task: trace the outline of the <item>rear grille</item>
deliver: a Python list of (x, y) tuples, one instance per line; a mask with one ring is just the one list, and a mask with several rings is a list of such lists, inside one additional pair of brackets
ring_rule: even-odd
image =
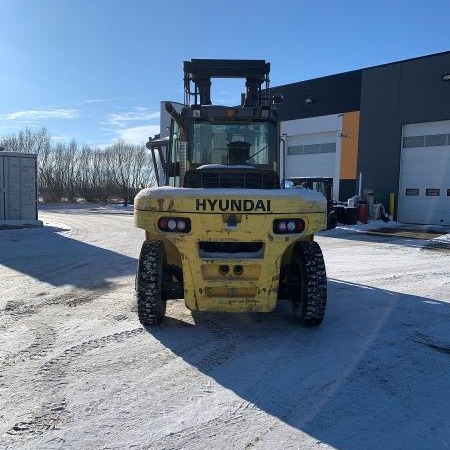
[(279, 182), (279, 178), (276, 172), (271, 171), (241, 170), (219, 169), (197, 170), (199, 169), (187, 172), (184, 179), (184, 187), (191, 188), (228, 188), (251, 189), (277, 189), (280, 187)]
[(264, 254), (264, 246), (262, 242), (199, 242), (199, 250), (200, 258), (234, 259), (254, 259), (263, 258)]

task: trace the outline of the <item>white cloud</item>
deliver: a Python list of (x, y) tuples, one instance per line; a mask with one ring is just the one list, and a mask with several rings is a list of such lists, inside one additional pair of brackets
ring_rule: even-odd
[(150, 112), (147, 108), (137, 107), (132, 110), (121, 113), (112, 113), (107, 115), (107, 124), (113, 126), (124, 127), (131, 122), (136, 122), (149, 121), (159, 119), (160, 115), (160, 111), (154, 112)]
[(121, 101), (128, 101), (133, 99), (130, 97), (107, 97), (105, 98), (100, 98), (84, 99), (77, 103), (78, 105), (89, 104), (87, 105), (92, 104), (104, 102)]
[(145, 125), (143, 126), (138, 126), (126, 128), (119, 130), (118, 133), (117, 138), (123, 140), (128, 143), (132, 143), (141, 145), (147, 143), (149, 138), (160, 132), (160, 125)]
[(24, 122), (29, 121), (37, 121), (45, 119), (58, 119), (71, 120), (79, 118), (79, 110), (75, 109), (55, 108), (48, 108), (50, 109), (34, 110), (25, 110), (8, 113), (1, 115), (0, 118), (4, 120)]
[(89, 99), (83, 100), (78, 104), (89, 104), (103, 102), (108, 101), (108, 99), (98, 98), (94, 98), (96, 99)]

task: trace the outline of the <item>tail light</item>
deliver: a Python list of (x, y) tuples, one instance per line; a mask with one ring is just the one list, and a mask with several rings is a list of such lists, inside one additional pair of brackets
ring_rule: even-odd
[(179, 233), (189, 233), (191, 230), (191, 223), (190, 219), (186, 218), (172, 217), (161, 217), (158, 221), (158, 229), (164, 232)]
[(302, 219), (296, 218), (290, 219), (280, 219), (274, 220), (273, 225), (273, 232), (276, 234), (295, 234), (302, 233), (305, 228), (305, 223)]

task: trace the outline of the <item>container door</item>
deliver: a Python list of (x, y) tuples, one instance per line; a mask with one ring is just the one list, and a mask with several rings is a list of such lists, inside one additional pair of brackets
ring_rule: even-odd
[(21, 160), (21, 196), (20, 200), (21, 208), (21, 220), (32, 220), (37, 219), (37, 204), (36, 181), (36, 157), (23, 157)]
[(0, 220), (4, 220), (5, 218), (5, 192), (4, 171), (4, 158), (1, 154), (0, 157)]
[(21, 191), (20, 174), (20, 157), (16, 156), (7, 156), (4, 162), (5, 184), (6, 188), (5, 211), (5, 220), (21, 220), (20, 195)]

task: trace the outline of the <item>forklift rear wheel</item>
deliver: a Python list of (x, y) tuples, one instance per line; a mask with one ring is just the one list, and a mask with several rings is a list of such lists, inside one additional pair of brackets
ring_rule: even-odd
[(165, 251), (163, 243), (157, 240), (150, 240), (143, 243), (138, 264), (135, 289), (139, 321), (145, 326), (160, 324), (164, 320), (166, 309), (166, 302), (162, 295), (162, 270), (165, 257)]
[(312, 327), (320, 325), (323, 321), (326, 307), (327, 291), (327, 280), (324, 259), (319, 245), (314, 241), (305, 241), (297, 244), (294, 250), (293, 257), (293, 265), (296, 275), (296, 284), (295, 289), (291, 289), (291, 296), (294, 316), (298, 322), (304, 326)]

